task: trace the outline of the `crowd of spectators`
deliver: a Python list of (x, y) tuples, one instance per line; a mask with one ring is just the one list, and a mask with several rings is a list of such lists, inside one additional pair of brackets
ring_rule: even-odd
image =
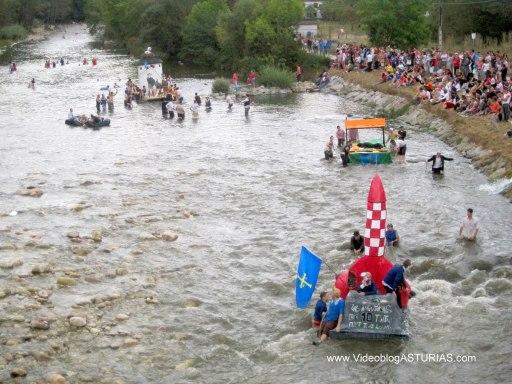
[(352, 45), (344, 45), (336, 48), (336, 57), (332, 64), (334, 68), (346, 70), (373, 71), (377, 70), (381, 71), (380, 83), (390, 83), (398, 87), (417, 86), (416, 101), (434, 104), (440, 104), (447, 109), (454, 109), (460, 116), (469, 116), (491, 114), (495, 121), (509, 121), (512, 84), (509, 71), (510, 65), (506, 54), (498, 52), (491, 52), (481, 53), (474, 50), (462, 52), (450, 52), (437, 49), (415, 49), (406, 51), (388, 48), (386, 49)]

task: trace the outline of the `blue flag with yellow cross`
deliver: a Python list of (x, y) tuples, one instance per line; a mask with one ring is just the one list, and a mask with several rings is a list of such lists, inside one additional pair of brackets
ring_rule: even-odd
[(321, 266), (321, 259), (304, 246), (301, 247), (300, 258), (297, 272), (296, 285), (296, 303), (298, 308), (304, 309), (308, 304), (314, 292)]

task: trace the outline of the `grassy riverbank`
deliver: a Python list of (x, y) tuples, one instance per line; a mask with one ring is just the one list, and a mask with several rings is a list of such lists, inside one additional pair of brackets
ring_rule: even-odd
[[(439, 105), (434, 105), (423, 103), (413, 106), (417, 108), (422, 108), (428, 112), (446, 121), (452, 127), (454, 135), (453, 139), (447, 140), (451, 144), (457, 144), (465, 140), (477, 146), (486, 151), (485, 155), (480, 157), (473, 162), (476, 167), (482, 169), (490, 177), (492, 173), (487, 166), (495, 162), (506, 170), (502, 177), (512, 178), (512, 140), (505, 138), (506, 131), (512, 128), (511, 123), (494, 123), (490, 115), (463, 118), (452, 110), (445, 110)], [(417, 87), (397, 87), (389, 83), (377, 84), (380, 79), (380, 71), (375, 71), (371, 73), (361, 72), (348, 72), (333, 70), (332, 74), (365, 88), (404, 98), (412, 105)], [(508, 190), (505, 195), (512, 200), (512, 190)]]
[(33, 28), (23, 36), (20, 36), (16, 38), (0, 38), (0, 55), (8, 48), (14, 45), (25, 42), (36, 42), (41, 41), (45, 39), (52, 33), (56, 31), (56, 26), (39, 26)]

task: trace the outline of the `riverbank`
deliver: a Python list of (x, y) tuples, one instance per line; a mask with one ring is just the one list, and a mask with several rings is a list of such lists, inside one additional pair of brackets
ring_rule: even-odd
[(44, 40), (59, 28), (53, 25), (49, 26), (41, 26), (35, 27), (31, 30), (27, 36), (21, 39), (11, 40), (0, 40), (0, 55), (4, 53), (8, 48), (11, 48), (18, 44), (23, 43), (32, 43), (39, 42)]
[[(359, 97), (361, 101), (373, 104), (380, 113), (385, 115), (419, 127), (423, 130), (431, 132), (456, 149), (464, 156), (470, 159), (475, 167), (482, 171), (491, 181), (512, 177), (512, 140), (505, 138), (506, 131), (512, 127), (509, 123), (495, 123), (489, 115), (463, 118), (452, 110), (445, 110), (439, 105), (433, 105), (425, 103), (418, 104), (414, 103), (416, 87), (396, 87), (389, 83), (377, 84), (380, 79), (380, 72), (347, 72), (336, 70), (331, 70), (332, 80), (330, 86), (331, 91), (341, 94), (353, 93), (352, 97)], [(512, 201), (512, 188), (508, 187), (502, 192), (508, 199)]]

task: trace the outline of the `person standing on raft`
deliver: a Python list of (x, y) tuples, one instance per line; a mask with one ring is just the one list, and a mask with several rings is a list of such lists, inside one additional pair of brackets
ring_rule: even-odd
[(428, 159), (427, 162), (433, 162), (432, 167), (432, 173), (437, 174), (442, 174), (444, 171), (444, 161), (451, 161), (454, 159), (452, 158), (446, 157), (439, 152), (437, 152), (437, 154)]
[(396, 264), (390, 269), (384, 278), (382, 282), (386, 293), (395, 293), (397, 299), (397, 303), (400, 308), (402, 308), (400, 297), (400, 289), (405, 286), (405, 272), (407, 268), (411, 266), (411, 260), (407, 259), (401, 264), (403, 265)]

